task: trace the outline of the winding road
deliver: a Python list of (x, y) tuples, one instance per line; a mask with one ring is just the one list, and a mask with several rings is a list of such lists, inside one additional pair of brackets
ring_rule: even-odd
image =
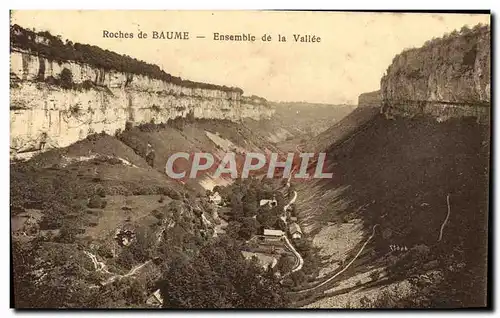
[[(291, 243), (288, 238), (286, 234), (285, 234), (281, 237), (284, 241), (286, 246), (294, 255), (296, 259), (296, 261), (294, 265), (294, 268), (288, 273), (282, 276), (284, 278), (294, 272), (301, 270), (304, 264), (304, 261), (301, 255), (297, 251)], [(298, 195), (297, 191), (294, 191), (294, 193), (293, 197), (289, 202), (285, 207), (284, 205), (282, 218), (286, 225), (287, 223), (287, 210), (291, 205), (295, 203), (296, 200)], [(290, 173), (290, 175), (287, 181), (286, 187), (289, 188), (290, 186), (290, 182), (292, 174), (293, 173), (295, 169)]]
[(294, 268), (288, 273), (282, 276), (283, 279), (292, 273), (301, 270), (304, 264), (304, 261), (301, 255), (296, 250), (289, 240), (286, 235), (281, 236), (285, 242), (287, 247), (294, 255), (296, 259), (296, 261), (294, 265)]
[(332, 276), (328, 278), (327, 278), (322, 282), (318, 284), (315, 286), (297, 291), (292, 292), (292, 293), (297, 294), (303, 293), (315, 290), (316, 289), (325, 285), (334, 279), (348, 269), (353, 262), (359, 257), (365, 248), (375, 235), (375, 229), (380, 225), (378, 224), (377, 224), (373, 226), (372, 233), (365, 242), (358, 252), (350, 262), (341, 270)]

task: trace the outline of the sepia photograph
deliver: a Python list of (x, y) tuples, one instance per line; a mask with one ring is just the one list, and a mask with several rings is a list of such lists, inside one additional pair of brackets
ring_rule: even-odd
[(10, 10), (10, 166), (10, 269), (11, 307), (15, 309), (343, 309), (487, 309), (491, 307), (491, 216), (491, 15), (490, 11), (369, 12), (365, 11), (262, 11), (58, 10)]

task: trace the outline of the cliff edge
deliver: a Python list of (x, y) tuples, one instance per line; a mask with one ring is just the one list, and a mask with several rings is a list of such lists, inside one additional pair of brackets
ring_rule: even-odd
[(410, 117), (419, 114), (425, 114), (437, 117), (440, 122), (452, 117), (476, 117), (480, 122), (489, 121), (490, 99), (490, 74), (491, 70), (490, 51), (490, 25), (477, 25), (471, 29), (464, 26), (460, 31), (455, 31), (440, 38), (427, 41), (422, 47), (406, 50), (396, 56), (381, 80), (381, 88), (382, 110), (386, 115), (397, 114)]
[(64, 42), (59, 38), (47, 32), (34, 32), (15, 25), (11, 27), (10, 78), (10, 129), (11, 158), (28, 157), (33, 154), (47, 149), (67, 146), (92, 134), (102, 132), (112, 135), (124, 129), (127, 124), (133, 126), (149, 123), (161, 124), (180, 117), (188, 117), (238, 121), (244, 118), (251, 118), (257, 120), (271, 117), (273, 110), (264, 98), (255, 96), (245, 97), (240, 88), (188, 81), (168, 74), (155, 65), (93, 46), (69, 41)]

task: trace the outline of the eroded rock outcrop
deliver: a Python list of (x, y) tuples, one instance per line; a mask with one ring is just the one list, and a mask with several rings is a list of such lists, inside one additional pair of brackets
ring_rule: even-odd
[[(28, 46), (25, 42), (20, 42), (19, 48), (11, 42), (11, 55), (10, 72), (11, 82), (10, 105), (11, 127), (11, 156), (16, 156), (23, 153), (31, 153), (55, 147), (63, 147), (82, 139), (93, 133), (104, 132), (112, 134), (124, 129), (127, 123), (138, 125), (153, 122), (157, 124), (179, 117), (194, 116), (194, 118), (223, 119), (237, 121), (243, 118), (261, 119), (271, 117), (273, 110), (264, 99), (257, 97), (243, 97), (241, 89), (187, 81), (171, 77), (178, 81), (161, 79), (135, 73), (122, 72), (71, 60), (64, 60), (46, 56), (47, 47), (51, 42), (38, 35), (34, 38), (23, 39), (16, 28), (14, 32), (24, 41), (31, 41)], [(62, 49), (72, 48), (66, 44)]]
[(468, 116), (477, 117), (479, 122), (489, 120), (491, 82), (490, 77), (490, 27), (478, 25), (471, 29), (465, 27), (441, 38), (429, 41), (421, 48), (407, 50), (396, 56), (381, 80), (382, 111), (387, 114), (398, 114), (408, 116), (413, 116), (417, 114), (429, 114), (443, 120), (453, 117), (463, 117)]
[(374, 91), (360, 94), (358, 98), (358, 107), (380, 107), (381, 105), (381, 99), (380, 90), (376, 90), (378, 91)]

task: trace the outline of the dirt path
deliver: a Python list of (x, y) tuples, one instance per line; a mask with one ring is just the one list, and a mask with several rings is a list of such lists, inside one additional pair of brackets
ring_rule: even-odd
[(86, 255), (92, 260), (94, 267), (97, 272), (102, 272), (111, 275), (113, 275), (103, 282), (103, 286), (111, 283), (118, 279), (120, 279), (132, 276), (136, 274), (136, 272), (148, 264), (152, 262), (152, 260), (149, 260), (132, 268), (127, 274), (123, 275), (118, 274), (110, 272), (107, 268), (107, 265), (103, 262), (98, 261), (96, 256), (88, 251), (84, 251), (85, 255)]

